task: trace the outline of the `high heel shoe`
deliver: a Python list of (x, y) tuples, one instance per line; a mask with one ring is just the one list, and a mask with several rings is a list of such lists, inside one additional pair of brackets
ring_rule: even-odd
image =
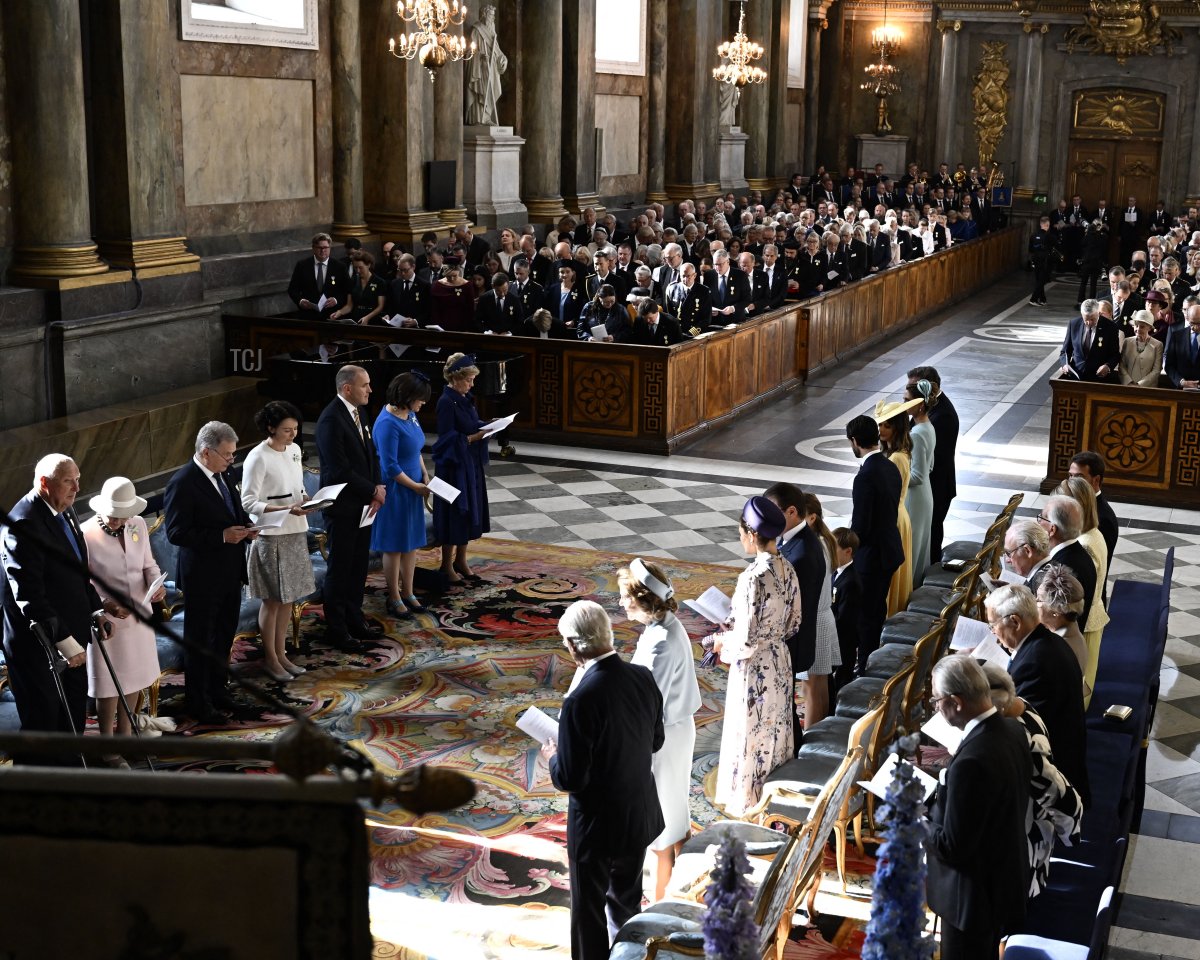
[(281, 665), (293, 676), (298, 676), (303, 674), (306, 672), (306, 668), (290, 662)]
[(386, 609), (388, 614), (396, 618), (405, 618), (411, 615), (409, 611), (402, 600), (394, 600), (388, 599), (385, 604)]
[(293, 677), (292, 673), (281, 666), (275, 667), (268, 665), (264, 665), (264, 669), (268, 676), (277, 681), (290, 681)]
[(411, 612), (416, 613), (423, 613), (427, 611), (427, 607), (423, 606), (415, 595), (402, 598), (404, 603)]

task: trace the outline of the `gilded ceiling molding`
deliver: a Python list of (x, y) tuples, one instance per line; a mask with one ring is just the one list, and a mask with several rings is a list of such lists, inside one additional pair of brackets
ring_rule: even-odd
[(991, 163), (1007, 125), (1007, 109), (1009, 98), (1010, 66), (1005, 56), (1008, 44), (1004, 41), (983, 41), (983, 55), (979, 71), (975, 76), (973, 90), (974, 120), (979, 142), (979, 162), (981, 167)]
[(1152, 56), (1162, 47), (1168, 57), (1172, 55), (1174, 45), (1182, 40), (1182, 32), (1163, 23), (1158, 5), (1148, 0), (1090, 0), (1084, 24), (1067, 29), (1065, 39), (1067, 53), (1073, 53), (1078, 49), (1090, 55), (1112, 55), (1121, 65), (1131, 56)]

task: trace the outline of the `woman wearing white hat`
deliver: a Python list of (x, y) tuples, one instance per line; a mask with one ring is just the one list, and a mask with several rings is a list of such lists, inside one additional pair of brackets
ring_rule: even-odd
[[(147, 506), (146, 500), (137, 495), (133, 482), (125, 477), (113, 477), (106, 480), (99, 495), (88, 502), (95, 515), (81, 526), (89, 554), (89, 567), (95, 579), (94, 584), (102, 600), (113, 600), (123, 609), (111, 618), (112, 630), (105, 647), (131, 713), (136, 706), (138, 694), (159, 678), (160, 670), (153, 628), (132, 617), (124, 604), (130, 601), (144, 618), (151, 616), (151, 604), (142, 601), (161, 573), (151, 552), (147, 526), (140, 514)], [(132, 733), (128, 714), (117, 706), (118, 690), (101, 654), (94, 643), (87, 647), (88, 694), (96, 699), (100, 734), (112, 735), (114, 731), (127, 736)], [(105, 758), (112, 766), (128, 766), (122, 758), (114, 754)], [(166, 590), (160, 584), (150, 601), (162, 600)], [(125, 596), (110, 595), (106, 583)]]
[(1133, 313), (1132, 320), (1136, 329), (1136, 337), (1126, 337), (1122, 346), (1119, 372), (1121, 384), (1149, 387), (1157, 387), (1162, 368), (1163, 356), (1163, 344), (1152, 336), (1155, 323), (1155, 318), (1149, 310), (1140, 310)]

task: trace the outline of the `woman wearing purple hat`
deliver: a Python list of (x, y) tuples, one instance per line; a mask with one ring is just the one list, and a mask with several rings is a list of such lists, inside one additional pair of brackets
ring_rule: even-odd
[(801, 616), (799, 584), (791, 564), (777, 553), (776, 541), (787, 524), (778, 506), (763, 496), (753, 496), (746, 502), (739, 524), (740, 545), (754, 560), (739, 576), (726, 629), (715, 635), (713, 648), (729, 668), (715, 800), (729, 816), (740, 817), (759, 800), (763, 783), (774, 769), (796, 755), (790, 714), (793, 682), (786, 640), (799, 628)]

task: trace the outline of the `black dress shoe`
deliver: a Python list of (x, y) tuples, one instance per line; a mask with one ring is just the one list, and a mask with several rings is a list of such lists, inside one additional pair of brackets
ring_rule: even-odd
[(363, 623), (349, 626), (348, 631), (349, 635), (358, 640), (371, 640), (380, 638), (385, 635), (385, 631), (383, 627), (377, 624), (363, 621)]
[(208, 726), (225, 726), (229, 719), (227, 715), (215, 709), (210, 709), (202, 712), (194, 718), (199, 725)]
[(330, 646), (349, 653), (362, 653), (367, 649), (366, 645), (346, 634), (339, 634), (327, 633), (323, 639), (324, 643)]
[(231, 710), (236, 707), (236, 703), (228, 693), (222, 691), (212, 694), (211, 699), (212, 705), (219, 710)]

